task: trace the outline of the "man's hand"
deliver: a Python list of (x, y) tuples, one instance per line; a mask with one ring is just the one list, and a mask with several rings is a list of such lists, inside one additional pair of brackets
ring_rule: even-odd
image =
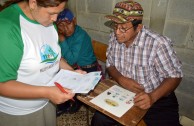
[(111, 66), (107, 68), (109, 74), (113, 79), (113, 80), (117, 81), (120, 85), (129, 90), (135, 93), (139, 93), (145, 90), (144, 89), (144, 88), (134, 80), (123, 76), (115, 67), (116, 66)]
[(134, 98), (134, 105), (142, 109), (149, 109), (152, 105), (154, 102), (154, 101), (149, 93), (141, 92), (142, 93), (138, 93)]
[(58, 35), (59, 37), (59, 41), (62, 42), (65, 40), (65, 36), (64, 35), (59, 33)]
[(139, 93), (144, 91), (144, 87), (143, 87), (134, 80), (123, 76), (119, 79), (119, 84), (120, 84), (125, 88), (135, 93)]
[(78, 69), (74, 71), (81, 74), (86, 74), (88, 72)]

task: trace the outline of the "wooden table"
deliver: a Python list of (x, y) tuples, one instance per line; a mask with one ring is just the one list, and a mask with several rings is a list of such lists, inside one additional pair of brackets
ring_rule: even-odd
[(93, 108), (103, 113), (108, 116), (117, 121), (123, 125), (128, 126), (146, 126), (146, 125), (142, 119), (142, 118), (145, 114), (147, 111), (148, 110), (143, 110), (139, 108), (134, 106), (130, 109), (121, 117), (120, 118), (115, 116), (112, 114), (90, 102), (90, 100), (103, 92), (107, 89), (114, 85), (119, 85), (116, 82), (108, 79), (107, 79), (100, 82), (99, 83), (95, 88), (93, 91), (92, 91), (87, 95), (78, 95), (77, 98), (81, 101)]

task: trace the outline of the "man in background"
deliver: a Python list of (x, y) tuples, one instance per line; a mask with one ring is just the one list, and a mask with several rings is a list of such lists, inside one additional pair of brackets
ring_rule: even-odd
[[(95, 55), (93, 50), (91, 37), (88, 34), (88, 33), (79, 26), (77, 24), (76, 18), (70, 10), (66, 8), (58, 15), (57, 22), (58, 32), (60, 43), (59, 42), (62, 52), (62, 56), (67, 62), (69, 64), (75, 69), (81, 69), (87, 72), (98, 71), (102, 71), (101, 67), (98, 63)], [(58, 105), (57, 110), (57, 115), (59, 115), (63, 113), (73, 113), (78, 111), (82, 104), (81, 102), (74, 97), (75, 101), (76, 102), (69, 101), (63, 104)]]

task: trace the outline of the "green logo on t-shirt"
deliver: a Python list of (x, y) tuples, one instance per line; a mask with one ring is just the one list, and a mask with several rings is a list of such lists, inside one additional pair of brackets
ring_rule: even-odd
[(45, 63), (51, 63), (55, 62), (58, 56), (59, 55), (55, 53), (52, 48), (48, 45), (43, 45), (40, 52), (42, 62), (41, 63), (47, 62)]

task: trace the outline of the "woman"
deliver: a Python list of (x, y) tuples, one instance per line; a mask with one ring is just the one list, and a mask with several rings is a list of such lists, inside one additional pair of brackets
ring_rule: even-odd
[[(58, 42), (58, 37), (56, 29), (53, 24), (56, 20), (58, 15), (64, 8), (67, 1), (68, 0), (15, 0), (8, 3), (12, 4), (0, 12), (0, 85), (0, 126), (52, 126), (56, 125), (56, 111), (55, 106), (51, 103), (58, 104), (63, 103), (73, 97), (74, 95), (69, 89), (65, 89), (68, 93), (66, 94), (62, 93), (56, 86), (48, 86), (48, 83), (61, 68), (70, 70), (74, 70), (61, 58), (61, 51)], [(77, 71), (82, 73), (84, 71)]]

